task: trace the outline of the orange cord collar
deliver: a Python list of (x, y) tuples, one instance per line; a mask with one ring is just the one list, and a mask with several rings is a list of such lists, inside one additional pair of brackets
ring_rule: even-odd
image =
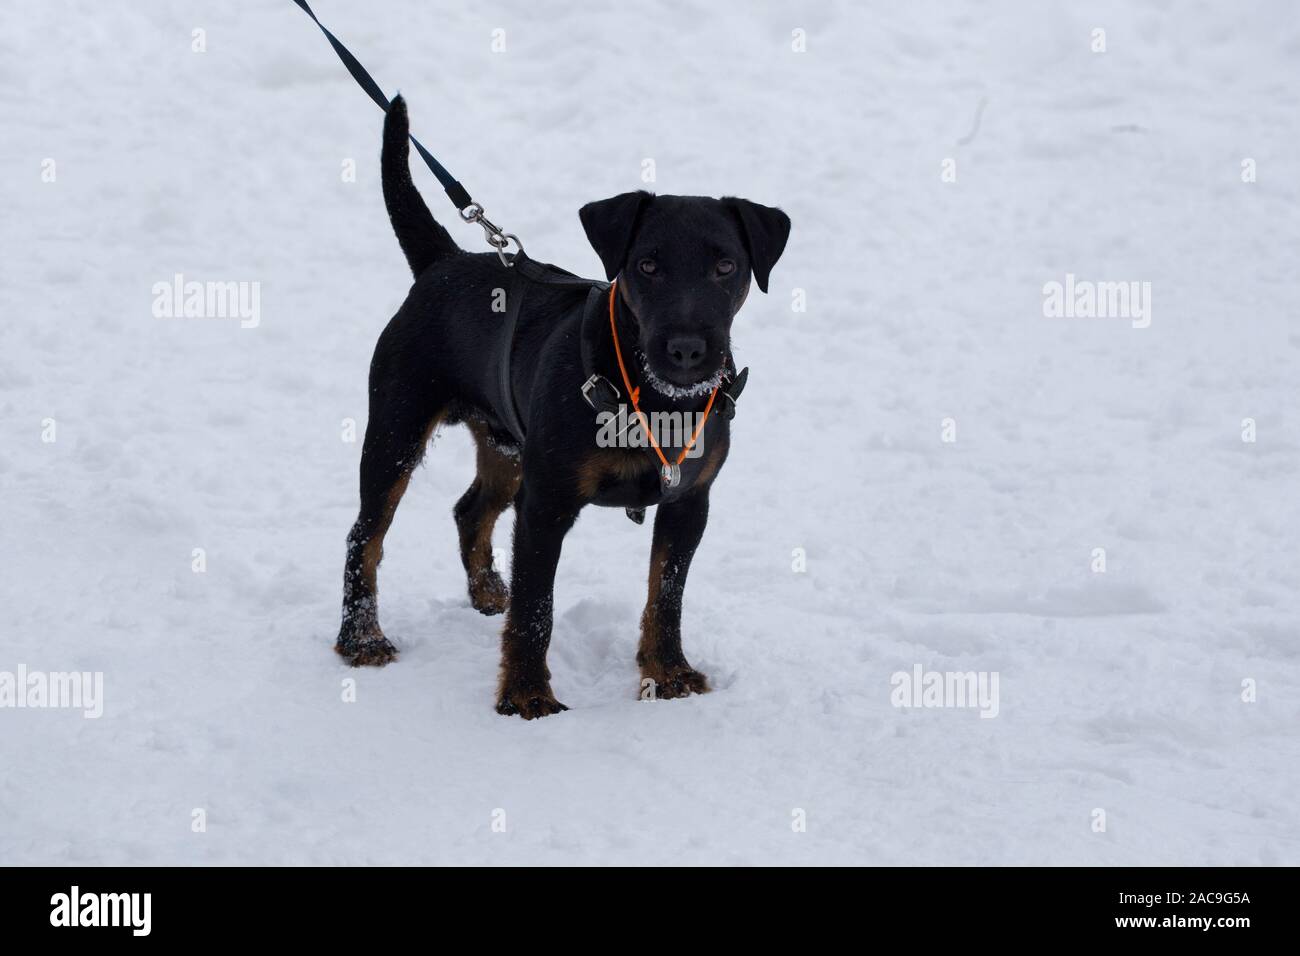
[(651, 429), (645, 416), (639, 408), (639, 387), (634, 389), (631, 384), (621, 352), (615, 318), (614, 301), (616, 283), (611, 283), (609, 294), (609, 314), (616, 358), (622, 378), (634, 411), (654, 451), (663, 465), (666, 473), (672, 469), (680, 466), (696, 443), (711, 411), (720, 386), (715, 387), (710, 395), (702, 416), (690, 440), (681, 451), (673, 464), (669, 463)]

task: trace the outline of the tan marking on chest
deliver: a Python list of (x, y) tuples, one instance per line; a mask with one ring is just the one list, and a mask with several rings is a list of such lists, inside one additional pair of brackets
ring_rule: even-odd
[(601, 449), (582, 462), (577, 471), (579, 493), (586, 499), (597, 497), (602, 487), (641, 480), (646, 471), (655, 471), (655, 463), (646, 450)]

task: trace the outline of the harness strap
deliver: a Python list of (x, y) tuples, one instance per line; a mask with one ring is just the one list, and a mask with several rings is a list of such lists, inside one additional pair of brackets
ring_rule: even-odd
[(541, 284), (557, 287), (570, 287), (576, 290), (593, 288), (601, 290), (609, 287), (607, 282), (581, 277), (548, 263), (542, 263), (531, 259), (524, 255), (517, 255), (511, 259), (520, 275), (529, 280)]
[[(577, 276), (553, 265), (532, 260), (521, 251), (512, 257), (512, 282), (507, 291), (507, 307), (502, 330), (498, 362), (498, 377), (499, 405), (508, 430), (522, 447), (526, 433), (515, 397), (512, 378), (512, 361), (513, 347), (523, 303), (529, 286), (534, 284), (575, 291), (589, 291), (581, 325), (584, 330), (587, 323), (586, 312), (591, 310), (593, 301), (599, 303), (607, 283)], [(583, 344), (585, 365), (587, 344), (584, 337)]]
[[(580, 327), (580, 348), (582, 373), (585, 377), (580, 392), (583, 398), (598, 414), (604, 412), (616, 417), (621, 396), (616, 387), (607, 379), (596, 371), (596, 356), (602, 325), (605, 294), (608, 285), (602, 284), (591, 289), (586, 301)], [(646, 509), (629, 507), (624, 509), (626, 516), (636, 524), (641, 525), (645, 522)]]
[[(318, 19), (305, 0), (293, 1), (315, 22), (329, 41), (338, 56), (355, 80), (377, 105), (387, 113), (390, 101), (364, 67), (356, 58)], [(412, 134), (410, 138), (417, 151), (443, 187), (448, 197), (458, 210), (464, 210), (473, 203), (469, 193), (428, 151)]]
[(580, 390), (583, 399), (596, 411), (617, 414), (621, 395), (615, 385), (596, 371), (597, 363), (596, 357), (603, 327), (603, 306), (605, 289), (594, 287), (588, 294), (580, 327), (580, 346), (583, 380)]
[(500, 395), (499, 403), (507, 428), (522, 448), (525, 432), (516, 403), (512, 379), (511, 364), (514, 340), (522, 304), (527, 288), (527, 281), (513, 281), (507, 291), (507, 308), (501, 343), (499, 350), (498, 375)]

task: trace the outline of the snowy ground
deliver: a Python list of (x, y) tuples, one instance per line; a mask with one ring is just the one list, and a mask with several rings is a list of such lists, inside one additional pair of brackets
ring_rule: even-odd
[[(915, 3), (361, 4), (316, 0), (315, 10), (390, 90), (407, 94), (415, 132), (537, 256), (594, 275), (576, 208), (639, 185), (642, 159), (655, 159), (659, 193), (737, 194), (785, 208), (796, 226), (767, 298), (754, 294), (736, 324), (736, 352), (753, 371), (687, 594), (686, 651), (718, 689), (687, 701), (638, 703), (634, 655), (650, 536), (614, 510), (587, 511), (566, 544), (557, 587), (552, 672), (568, 714), (528, 723), (492, 712), (499, 623), (468, 608), (450, 512), (473, 472), (468, 435), (444, 432), (400, 508), (381, 573), (382, 617), (403, 658), (383, 671), (349, 672), (332, 653), (360, 445), (340, 440), (343, 419), (365, 424), (365, 374), (373, 342), (409, 285), (377, 185), (380, 113), (353, 84), (314, 25), (287, 0), (239, 4), (46, 2), (0, 12), (0, 427), (1, 669), (103, 671), (104, 717), (57, 710), (0, 709), (0, 863), (475, 863), (1300, 864), (1300, 590), (1298, 253), (1300, 21), (1290, 3)], [(1000, 674), (1000, 713), (892, 707), (890, 675), (916, 666)], [(1066, 276), (1152, 283), (1152, 321), (1043, 317), (1042, 286)], [(151, 288), (174, 276), (260, 283), (260, 322), (153, 317)], [(451, 213), (430, 175), (415, 173), (437, 216)]]

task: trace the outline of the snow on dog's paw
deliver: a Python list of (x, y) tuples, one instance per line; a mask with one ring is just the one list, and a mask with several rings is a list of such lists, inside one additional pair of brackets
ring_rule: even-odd
[(643, 688), (645, 679), (653, 682), (653, 694), (656, 699), (672, 699), (686, 697), (692, 694), (704, 694), (710, 691), (708, 677), (684, 663), (679, 665), (663, 666), (646, 665), (642, 667)]
[(490, 570), (470, 579), (469, 590), (471, 606), (480, 613), (491, 616), (502, 613), (509, 608), (509, 590), (499, 573)]
[(370, 666), (383, 666), (398, 658), (398, 649), (377, 629), (359, 636), (340, 636), (333, 649), (353, 667)]
[(499, 697), (496, 709), (498, 714), (510, 716), (520, 716), (527, 720), (551, 715), (568, 710), (567, 706), (559, 702), (549, 689), (520, 689), (504, 690)]

